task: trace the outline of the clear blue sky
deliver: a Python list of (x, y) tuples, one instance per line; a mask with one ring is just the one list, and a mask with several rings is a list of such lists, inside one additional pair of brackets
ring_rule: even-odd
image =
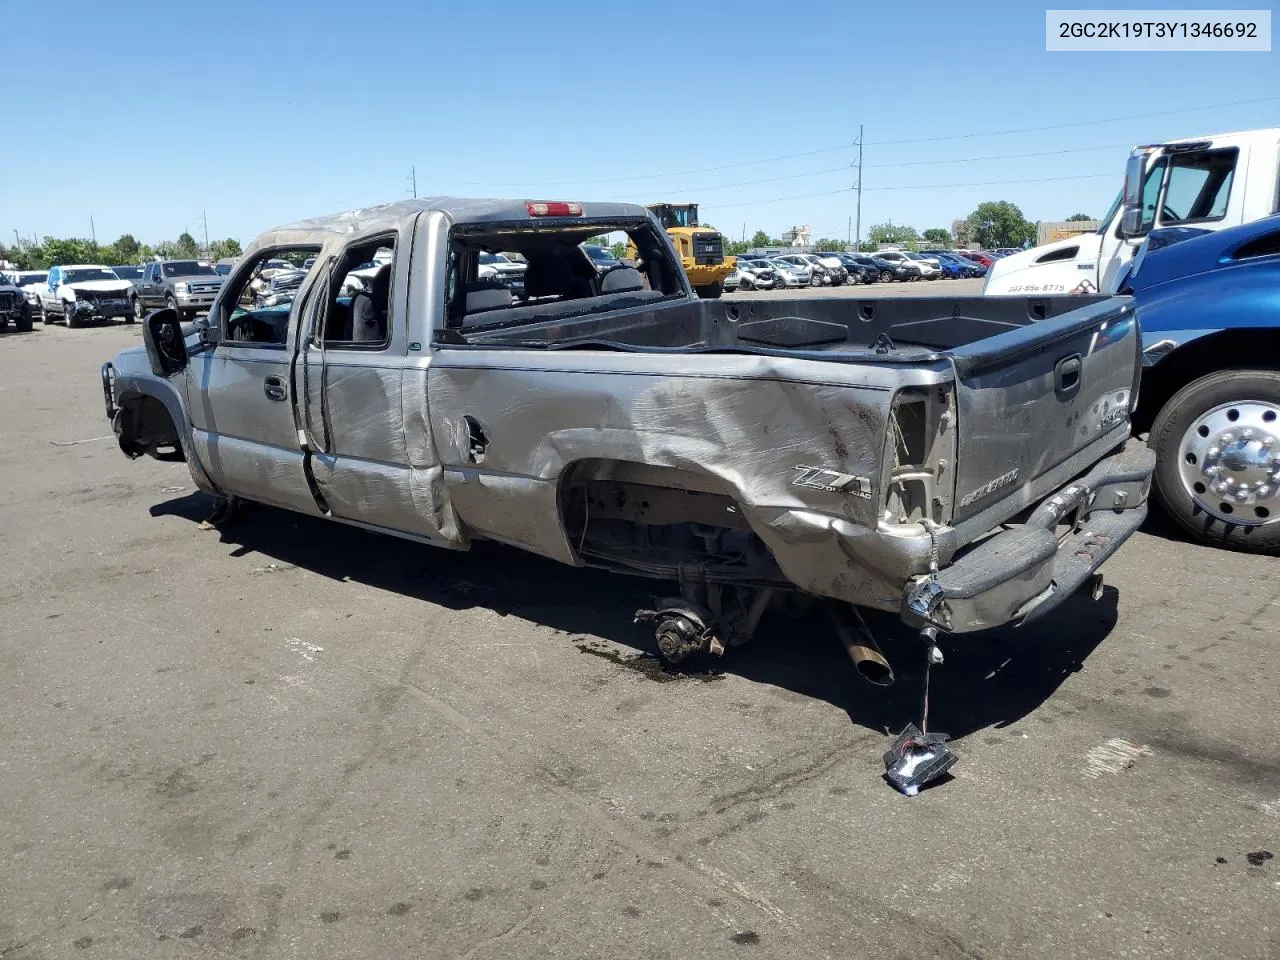
[[(902, 3), (576, 3), (334, 2), (102, 3), (65, 0), (55, 8), (27, 2), (9, 4), (4, 18), (6, 137), (0, 156), (0, 239), (36, 235), (88, 236), (91, 214), (101, 243), (128, 231), (146, 243), (202, 231), (201, 212), (207, 211), (209, 236), (243, 239), (288, 220), (408, 196), (410, 166), (416, 166), (419, 193), (578, 199), (697, 200), (705, 219), (732, 236), (811, 223), (816, 236), (843, 236), (854, 206), (851, 144), (865, 125), (862, 227), (888, 219), (922, 228), (949, 224), (985, 199), (1012, 199), (1031, 220), (1102, 213), (1118, 190), (1127, 144), (1280, 124), (1280, 54), (1045, 53), (1044, 4), (982, 0)], [(1266, 97), (1272, 100), (1211, 109), (1196, 108)], [(1048, 178), (1051, 182), (969, 185)]]

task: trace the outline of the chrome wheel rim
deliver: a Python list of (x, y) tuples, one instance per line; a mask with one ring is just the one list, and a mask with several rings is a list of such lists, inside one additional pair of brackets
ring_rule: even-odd
[(1186, 492), (1202, 510), (1225, 523), (1247, 526), (1259, 526), (1280, 520), (1280, 407), (1268, 402), (1252, 400), (1219, 405), (1201, 414), (1184, 433), (1178, 452), (1180, 478)]

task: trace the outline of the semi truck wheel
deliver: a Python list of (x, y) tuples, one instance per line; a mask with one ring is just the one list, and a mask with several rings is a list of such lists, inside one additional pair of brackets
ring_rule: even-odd
[(1163, 407), (1152, 426), (1149, 443), (1156, 452), (1155, 493), (1162, 507), (1183, 530), (1202, 543), (1249, 552), (1280, 553), (1280, 372), (1267, 370), (1222, 370), (1183, 386)]
[(700, 285), (694, 288), (698, 297), (704, 299), (719, 299), (723, 291), (723, 287), (721, 283), (716, 283)]

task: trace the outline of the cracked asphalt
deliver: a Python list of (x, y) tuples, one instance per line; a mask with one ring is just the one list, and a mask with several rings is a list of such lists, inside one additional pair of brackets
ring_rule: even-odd
[(566, 568), (492, 545), (459, 556), (267, 508), (252, 508), (221, 529), (200, 529), (210, 509), (181, 464), (126, 460), (107, 436), (97, 366), (139, 338), (135, 328), (37, 329), (0, 335), (0, 855), (0, 956), (7, 960), (181, 957), (928, 958), (1280, 957), (1280, 717), (1276, 714), (1278, 561), (1180, 544), (1157, 519), (1108, 563), (1102, 600), (1073, 599), (1045, 624), (945, 643), (947, 663), (933, 674), (932, 728), (951, 732), (960, 759), (949, 781), (907, 800), (882, 781), (881, 751), (918, 708), (922, 650), (884, 617), (872, 620), (900, 677), (887, 692), (860, 682), (822, 621), (766, 619), (759, 640), (700, 673), (668, 674), (654, 664), (650, 634), (630, 616), (650, 599), (647, 583)]

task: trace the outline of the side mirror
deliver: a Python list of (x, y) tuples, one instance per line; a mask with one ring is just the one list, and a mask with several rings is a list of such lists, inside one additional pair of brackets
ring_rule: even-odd
[(1143, 212), (1140, 206), (1124, 207), (1121, 221), (1120, 232), (1126, 238), (1134, 238), (1140, 235), (1142, 231)]
[(179, 315), (175, 309), (165, 308), (153, 312), (143, 321), (143, 338), (151, 370), (156, 376), (167, 378), (184, 369), (189, 361)]

